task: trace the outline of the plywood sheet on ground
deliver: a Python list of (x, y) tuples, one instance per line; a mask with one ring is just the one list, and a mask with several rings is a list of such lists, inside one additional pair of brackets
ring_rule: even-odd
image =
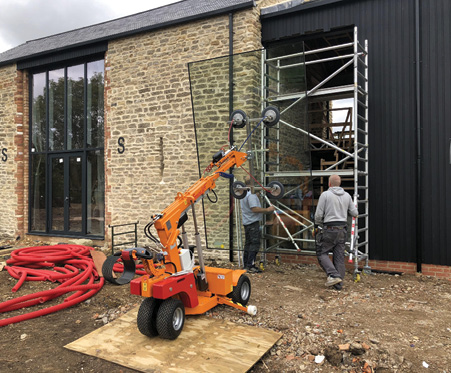
[(246, 325), (236, 324), (223, 320), (214, 319), (206, 316), (190, 316), (186, 317), (184, 328), (180, 336), (174, 341), (165, 340), (158, 337), (148, 338), (139, 332), (136, 325), (137, 307), (120, 318), (81, 338), (65, 346), (66, 348), (110, 361), (139, 371), (156, 373), (165, 372), (245, 372), (253, 366), (281, 337), (280, 333)]

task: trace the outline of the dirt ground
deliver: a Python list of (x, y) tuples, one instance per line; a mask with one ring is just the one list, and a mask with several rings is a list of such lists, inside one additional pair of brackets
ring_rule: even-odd
[[(354, 284), (352, 273), (347, 273), (342, 292), (324, 287), (325, 275), (316, 265), (269, 264), (263, 273), (249, 275), (252, 287), (250, 304), (256, 305), (259, 311), (255, 317), (225, 306), (219, 306), (207, 313), (207, 317), (222, 318), (238, 323), (282, 332), (283, 336), (249, 372), (451, 372), (451, 282), (423, 276), (376, 274), (362, 276), (361, 281)], [(129, 286), (117, 286), (107, 283), (99, 293), (87, 301), (68, 309), (32, 320), (6, 326), (0, 329), (0, 372), (118, 372), (127, 373), (136, 371), (100, 359), (65, 349), (63, 346), (83, 336), (120, 316), (141, 302), (142, 298), (129, 294)], [(14, 297), (56, 287), (53, 283), (26, 282), (16, 294), (10, 292), (16, 281), (4, 269), (0, 274), (0, 302)], [(23, 311), (2, 314), (2, 318), (13, 316)], [(234, 267), (229, 263), (220, 266)]]

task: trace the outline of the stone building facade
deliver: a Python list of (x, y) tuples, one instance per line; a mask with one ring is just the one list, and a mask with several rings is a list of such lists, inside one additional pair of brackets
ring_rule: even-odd
[[(100, 239), (92, 243), (108, 246), (111, 240), (109, 226), (139, 221), (138, 228), (138, 243), (147, 244), (142, 229), (153, 214), (160, 212), (172, 201), (177, 193), (184, 190), (198, 178), (198, 165), (188, 71), (188, 63), (228, 55), (230, 50), (229, 25), (233, 20), (233, 53), (239, 53), (261, 49), (260, 8), (282, 2), (274, 1), (258, 1), (252, 6), (234, 12), (232, 17), (227, 13), (198, 19), (110, 40), (104, 56), (104, 135), (105, 201), (104, 240)], [(0, 216), (0, 237), (7, 238), (23, 237), (30, 234), (29, 187), (29, 149), (35, 150), (34, 145), (30, 145), (30, 103), (29, 87), (31, 78), (28, 69), (19, 69), (16, 63), (0, 65), (0, 173), (1, 177), (0, 194), (3, 212)], [(59, 235), (44, 234), (39, 240), (63, 240)], [(226, 139), (215, 139), (220, 145), (225, 145)], [(215, 118), (220, 121), (227, 120), (227, 116)], [(228, 114), (228, 106), (223, 111)]]

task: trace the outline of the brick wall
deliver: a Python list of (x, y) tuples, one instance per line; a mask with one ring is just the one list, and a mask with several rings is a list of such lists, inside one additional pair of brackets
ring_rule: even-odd
[(0, 238), (12, 238), (17, 231), (18, 227), (18, 223), (16, 217), (18, 206), (17, 189), (19, 185), (16, 177), (17, 167), (15, 159), (17, 155), (17, 143), (20, 139), (21, 125), (21, 116), (24, 113), (18, 113), (16, 99), (19, 100), (19, 90), (22, 86), (16, 82), (16, 65), (0, 67), (0, 181), (0, 203), (2, 207), (0, 217)]
[(16, 191), (17, 205), (15, 213), (15, 217), (17, 225), (16, 237), (20, 235), (23, 237), (27, 231), (28, 213), (28, 182), (29, 178), (28, 167), (28, 156), (29, 108), (28, 102), (29, 92), (28, 76), (27, 72), (20, 71), (16, 71), (16, 76), (15, 83), (17, 88), (14, 99), (16, 107), (15, 123), (17, 130), (15, 136), (16, 153), (14, 159), (16, 166), (15, 174), (16, 184)]
[[(371, 270), (392, 273), (416, 274), (417, 268), (416, 263), (406, 262), (400, 262), (376, 260), (369, 260), (369, 266)], [(298, 255), (294, 253), (292, 254), (279, 254), (269, 253), (266, 257), (267, 262), (271, 262), (275, 260), (276, 255), (279, 255), (280, 261), (284, 263), (303, 264), (312, 264), (319, 265), (315, 255)], [(430, 276), (451, 280), (451, 267), (445, 266), (426, 264), (422, 264), (422, 268), (421, 275)], [(354, 264), (346, 263), (346, 268), (348, 272), (353, 273), (354, 269)], [(361, 262), (359, 267), (361, 270), (364, 262)]]

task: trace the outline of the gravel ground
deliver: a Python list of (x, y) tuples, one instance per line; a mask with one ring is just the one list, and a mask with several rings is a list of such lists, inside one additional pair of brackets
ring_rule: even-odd
[[(207, 317), (226, 319), (236, 323), (279, 331), (284, 335), (250, 371), (259, 372), (451, 372), (451, 282), (423, 276), (376, 274), (362, 276), (361, 281), (354, 284), (352, 273), (347, 273), (342, 292), (324, 287), (325, 275), (316, 265), (269, 264), (263, 273), (249, 275), (252, 287), (250, 304), (257, 305), (258, 313), (253, 317), (228, 306), (218, 306), (207, 313)], [(120, 316), (141, 302), (141, 298), (130, 294), (128, 286), (115, 286), (107, 283), (96, 296), (76, 306), (53, 314), (1, 328), (0, 339), (0, 372), (119, 372), (126, 373), (135, 371), (109, 362), (65, 349), (64, 345), (77, 339)], [(10, 292), (16, 281), (5, 271), (0, 271), (0, 302), (17, 296), (55, 287), (54, 283), (26, 282), (17, 294)], [(234, 268), (230, 263), (207, 263), (207, 265)], [(23, 311), (15, 311), (1, 317), (10, 317)]]

